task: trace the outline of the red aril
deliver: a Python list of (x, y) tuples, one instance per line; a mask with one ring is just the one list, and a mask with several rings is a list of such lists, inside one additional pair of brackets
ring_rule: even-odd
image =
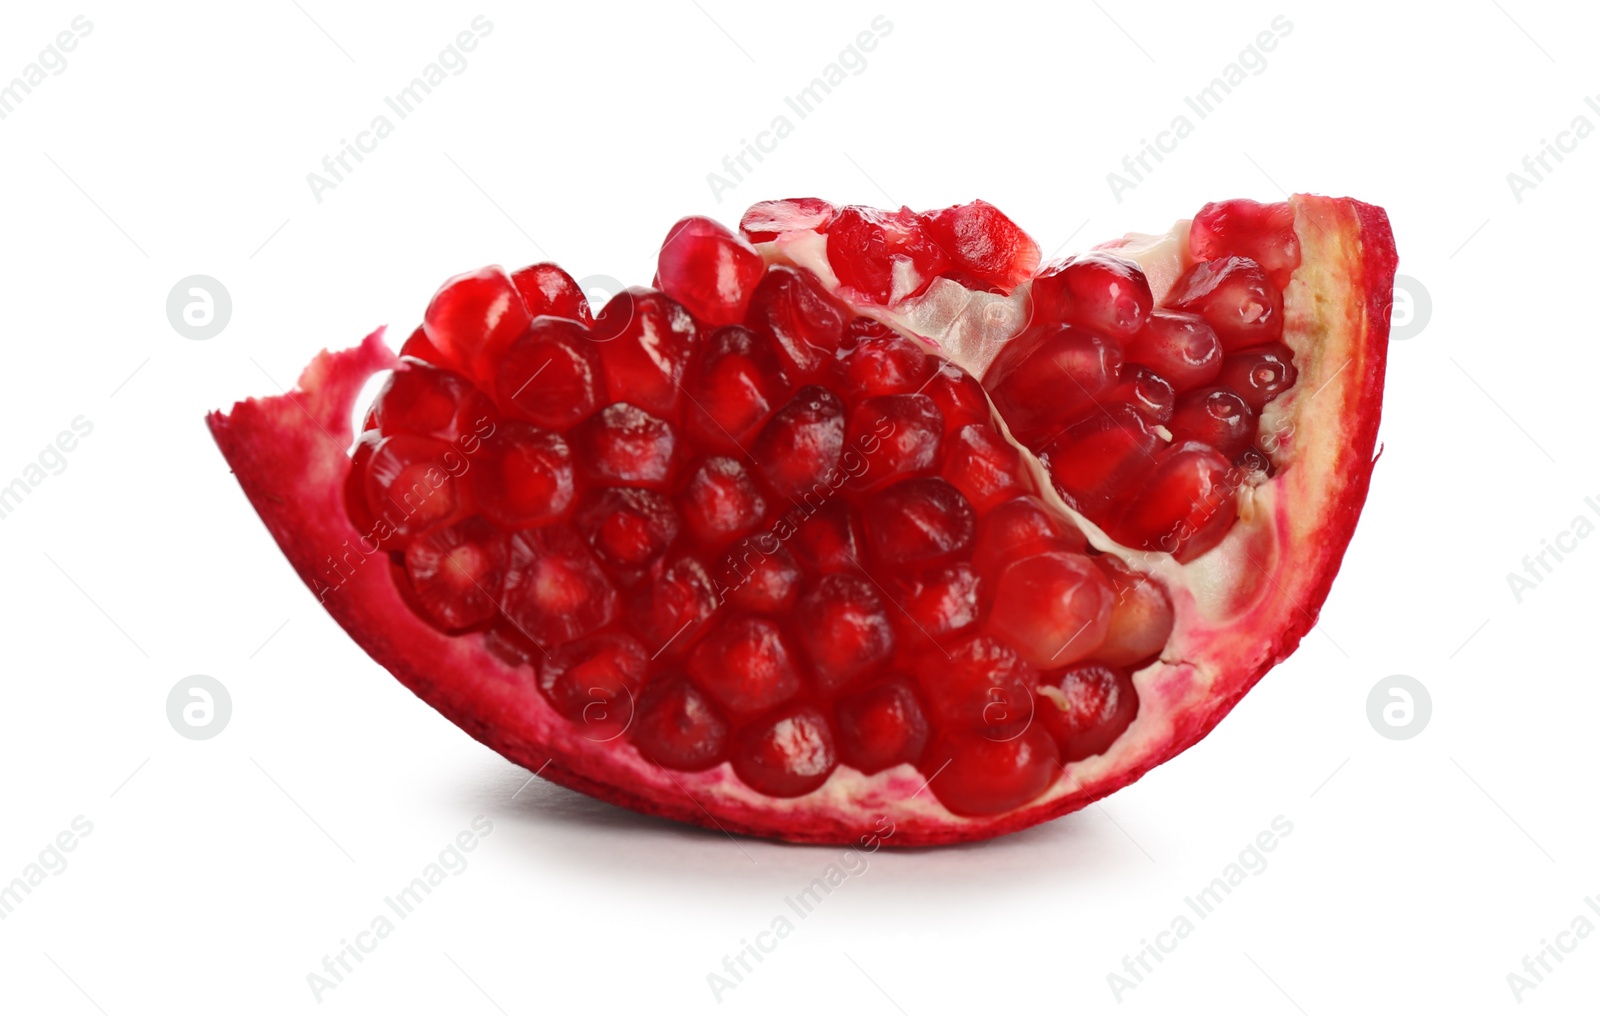
[(949, 267), (950, 258), (927, 231), (921, 218), (907, 208), (892, 212), (861, 206), (848, 206), (839, 210), (825, 225), (828, 259), (842, 285), (877, 303), (886, 304), (920, 293), (934, 277)]
[(455, 525), (437, 527), (412, 540), (405, 549), (405, 569), (414, 598), (429, 619), (444, 631), (457, 631), (485, 624), (499, 616), (498, 600), (507, 560), (506, 536), (480, 518), (474, 517)]
[(1240, 395), (1253, 411), (1260, 412), (1266, 404), (1292, 387), (1299, 376), (1293, 364), (1293, 353), (1279, 342), (1229, 353), (1216, 382)]
[(1124, 367), (1120, 382), (1106, 396), (1104, 402), (1111, 405), (1126, 404), (1136, 409), (1143, 418), (1154, 424), (1165, 424), (1170, 420), (1175, 406), (1176, 394), (1172, 384), (1152, 370), (1139, 364), (1131, 364)]
[(425, 313), (423, 327), (430, 344), (446, 359), (444, 365), (463, 370), (471, 370), (481, 348), (503, 349), (527, 328), (531, 317), (510, 277), (497, 265), (456, 276), (446, 282), (434, 296)]
[(384, 519), (401, 538), (414, 536), (436, 524), (456, 516), (464, 507), (458, 477), (466, 462), (450, 444), (432, 439), (401, 434), (381, 439), (375, 444), (365, 464), (365, 501), (372, 518)]
[(865, 507), (863, 523), (869, 549), (878, 563), (890, 567), (936, 563), (968, 550), (974, 537), (975, 515), (972, 507), (956, 488), (940, 477), (901, 480), (874, 497)]
[(994, 290), (1009, 295), (1015, 288), (1032, 278), (1040, 260), (1039, 247), (1030, 237), (996, 207), (981, 199), (966, 204), (953, 206), (921, 217), (925, 232), (948, 256), (958, 279), (970, 288)]
[(717, 548), (752, 531), (766, 517), (768, 505), (757, 482), (737, 460), (723, 456), (715, 456), (704, 461), (691, 475), (679, 498), (689, 532), (704, 546)]
[(1128, 361), (1143, 365), (1170, 383), (1178, 393), (1213, 381), (1219, 373), (1223, 359), (1222, 345), (1215, 330), (1198, 315), (1166, 310), (1154, 310), (1139, 333), (1127, 340), (1124, 353)]
[(782, 498), (800, 499), (810, 495), (824, 499), (833, 485), (828, 483), (842, 457), (845, 435), (844, 407), (838, 396), (826, 388), (811, 386), (801, 390), (771, 418), (753, 444), (751, 453), (764, 478)]
[(511, 551), (504, 587), (504, 612), (513, 625), (531, 640), (544, 647), (564, 643), (606, 626), (616, 616), (618, 594), (580, 538), (564, 525), (556, 525), (520, 531), (511, 539)]
[(845, 310), (827, 294), (814, 274), (806, 270), (782, 265), (770, 266), (752, 296), (745, 323), (758, 334), (775, 342), (786, 369), (794, 380), (808, 380), (828, 366), (843, 334), (847, 318)]
[(771, 241), (784, 232), (820, 229), (837, 211), (831, 203), (815, 198), (799, 198), (756, 202), (746, 211), (740, 221), (740, 229), (751, 243), (761, 243)]
[(706, 343), (697, 376), (691, 381), (688, 431), (692, 439), (706, 447), (728, 452), (742, 452), (761, 424), (788, 399), (792, 388), (772, 345), (741, 325), (718, 329)]
[(943, 733), (927, 751), (928, 766), (941, 761), (929, 785), (940, 802), (955, 815), (973, 817), (1003, 814), (1036, 798), (1060, 773), (1056, 748), (1042, 727), (1035, 726), (1005, 740), (957, 730)]
[(784, 633), (775, 621), (761, 618), (729, 616), (713, 623), (712, 630), (689, 655), (687, 665), (691, 677), (724, 709), (736, 717), (749, 717), (783, 703), (794, 697), (801, 689), (799, 670)]
[(799, 603), (796, 614), (796, 627), (810, 664), (813, 681), (824, 690), (834, 692), (856, 682), (890, 659), (895, 649), (894, 632), (877, 589), (870, 580), (845, 573), (824, 575)]
[(1011, 497), (1025, 492), (1031, 486), (1020, 451), (991, 428), (977, 424), (969, 424), (954, 435), (945, 456), (942, 476), (960, 491), (977, 511), (982, 512)]
[(594, 351), (592, 336), (580, 323), (561, 318), (543, 317), (537, 319), (513, 342), (495, 366), (493, 376), (494, 397), (502, 411), (544, 427), (563, 430), (584, 419), (605, 403), (606, 391)]
[(576, 526), (601, 562), (611, 567), (615, 574), (630, 575), (646, 569), (660, 559), (676, 538), (681, 526), (681, 519), (667, 498), (654, 491), (613, 487), (596, 489), (587, 494), (576, 515)]
[(1026, 664), (1010, 644), (991, 635), (968, 636), (949, 649), (924, 650), (915, 666), (915, 678), (937, 728), (999, 739), (1012, 738), (1031, 727), (1035, 707), (1032, 692), (1038, 673)]
[(1167, 425), (1175, 443), (1196, 442), (1210, 446), (1230, 460), (1248, 448), (1255, 437), (1256, 414), (1246, 399), (1233, 389), (1219, 385), (1197, 389), (1186, 394), (1179, 400)]
[(685, 678), (668, 674), (653, 683), (640, 698), (629, 732), (632, 742), (644, 758), (657, 765), (682, 772), (700, 771), (718, 764), (725, 758), (730, 727), (713, 703)]
[(1189, 235), (1190, 252), (1196, 260), (1203, 261), (1231, 255), (1239, 255), (1252, 259), (1268, 272), (1277, 288), (1281, 290), (1287, 287), (1291, 274), (1300, 264), (1300, 243), (1295, 231), (1293, 210), (1288, 203), (1262, 204), (1246, 198), (1227, 201), (1207, 203), (1194, 218)]
[(846, 447), (859, 451), (863, 460), (859, 475), (851, 474), (854, 485), (863, 489), (875, 489), (906, 475), (931, 471), (939, 462), (944, 422), (932, 398), (922, 394), (873, 395), (858, 402), (850, 417), (846, 431)]
[(1003, 350), (983, 379), (1000, 413), (1017, 436), (1028, 443), (1048, 436), (1097, 407), (1117, 384), (1124, 360), (1121, 348), (1115, 340), (1068, 325), (1054, 325), (1024, 334)]
[(574, 501), (575, 488), (571, 449), (559, 434), (525, 424), (509, 421), (498, 426), (493, 434), (486, 440), (476, 468), (470, 474), (480, 509), (495, 523), (507, 529), (542, 524), (564, 517)]
[(679, 220), (672, 228), (662, 246), (658, 257), (657, 283), (663, 291), (681, 304), (698, 320), (714, 326), (736, 324), (743, 320), (750, 297), (763, 274), (765, 266), (760, 255), (744, 240), (712, 220), (696, 215)]
[(1162, 453), (1148, 479), (1131, 498), (1118, 523), (1116, 535), (1120, 542), (1130, 546), (1172, 554), (1180, 561), (1189, 561), (1218, 544), (1237, 516), (1235, 475), (1228, 459), (1213, 448), (1195, 441), (1173, 446)]
[(621, 736), (633, 722), (638, 691), (645, 677), (648, 662), (647, 651), (637, 640), (623, 634), (608, 634), (568, 644), (557, 649), (539, 665), (539, 686), (557, 711), (579, 727), (582, 736), (593, 741), (609, 741)]
[(1152, 310), (1153, 298), (1148, 282), (1137, 263), (1107, 252), (1094, 251), (1048, 264), (1034, 277), (1032, 293), (1034, 324), (1066, 323), (1119, 339), (1131, 337), (1142, 329)]
[(821, 787), (838, 763), (830, 724), (819, 709), (803, 706), (744, 728), (733, 748), (733, 770), (746, 785), (757, 792), (779, 798), (797, 797)]
[(979, 618), (981, 587), (980, 575), (971, 563), (960, 562), (890, 579), (891, 598), (899, 610), (890, 617), (901, 629), (900, 641), (921, 644), (920, 640), (930, 641), (936, 646), (943, 644), (942, 637), (962, 632), (976, 624)]
[(652, 415), (675, 420), (682, 397), (682, 385), (697, 343), (696, 324), (688, 312), (674, 300), (659, 292), (632, 287), (614, 296), (598, 314), (591, 337), (603, 371), (606, 389)]
[(569, 274), (553, 263), (538, 263), (512, 273), (511, 279), (521, 298), (530, 318), (547, 315), (575, 320), (586, 325), (592, 324), (592, 314), (586, 296)]
[(670, 424), (629, 403), (620, 402), (610, 405), (571, 432), (580, 470), (593, 483), (656, 488), (665, 486), (671, 477), (679, 454), (676, 432)]
[(1283, 295), (1267, 278), (1263, 269), (1248, 257), (1228, 256), (1198, 263), (1178, 279), (1167, 299), (1168, 307), (1198, 314), (1216, 331), (1225, 349), (1230, 351), (1249, 346), (1278, 341), (1283, 333)]
[(903, 846), (983, 839), (1072, 811), (1128, 783), (1198, 740), (1310, 627), (1348, 544), (1372, 469), (1394, 253), (1383, 213), (1357, 202), (1299, 196), (1278, 205), (1220, 202), (1164, 237), (1135, 237), (1039, 269), (1033, 241), (990, 205), (885, 212), (806, 199), (761, 203), (740, 224), (749, 243), (702, 219), (676, 229), (660, 258), (660, 287), (619, 294), (593, 322), (572, 278), (550, 263), (453, 279), (434, 300), (348, 458), (343, 452), (362, 383), (397, 362), (377, 334), (352, 352), (319, 356), (290, 395), (242, 403), (209, 422), (244, 490), (314, 594), (363, 647), (419, 695), (497, 751), (554, 781), (635, 809), (751, 835), (843, 844), (888, 827)]
[(836, 738), (841, 762), (869, 775), (902, 764), (917, 764), (929, 739), (929, 724), (911, 682), (902, 676), (893, 676), (840, 700), (836, 708)]
[(1055, 488), (1069, 504), (1095, 518), (1100, 518), (1150, 471), (1163, 444), (1144, 415), (1133, 403), (1112, 403), (1037, 446), (1038, 454), (1047, 467)]
[(1123, 671), (1098, 663), (1087, 663), (1046, 675), (1042, 686), (1040, 716), (1043, 726), (1054, 738), (1062, 760), (1069, 763), (1103, 753), (1132, 722), (1140, 706), (1131, 678)]
[(1108, 631), (1114, 596), (1110, 585), (1086, 555), (1054, 551), (1014, 560), (995, 577), (987, 628), (1016, 648), (1027, 663), (1042, 669), (1069, 664), (1093, 656)]

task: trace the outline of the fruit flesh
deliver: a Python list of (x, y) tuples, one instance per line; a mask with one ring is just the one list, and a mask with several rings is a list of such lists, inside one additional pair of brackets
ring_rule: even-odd
[[(860, 820), (849, 817), (888, 810), (901, 817), (902, 843), (934, 842), (988, 835), (1067, 810), (1133, 777), (1190, 740), (1224, 710), (1256, 674), (1277, 650), (1233, 654), (1241, 659), (1193, 662), (1180, 654), (1216, 634), (1204, 614), (1219, 612), (1232, 618), (1254, 615), (1268, 647), (1298, 640), (1295, 618), (1260, 618), (1271, 606), (1250, 595), (1250, 583), (1217, 571), (1223, 560), (1213, 553), (1182, 569), (1170, 561), (1150, 566), (1169, 585), (1180, 623), (1166, 654), (1180, 663), (1150, 665), (1139, 673), (1141, 715), (1109, 751), (1070, 769), (1077, 791), (1058, 779), (1016, 804), (997, 791), (996, 798), (1009, 808), (995, 819), (957, 818), (932, 801), (907, 765), (888, 770), (871, 779), (845, 768), (837, 769), (818, 789), (804, 790), (792, 808), (777, 805), (771, 797), (750, 794), (725, 767), (704, 771), (715, 774), (691, 785), (715, 802), (718, 820), (734, 828), (797, 839), (827, 840), (844, 837)], [(439, 647), (428, 632), (407, 630), (405, 660), (372, 632), (395, 626), (370, 600), (384, 600), (375, 568), (356, 574), (325, 598), (338, 617), (410, 684), (475, 733), (521, 760), (550, 761), (549, 748), (561, 749), (551, 773), (561, 781), (634, 806), (697, 820), (686, 807), (671, 804), (673, 783), (629, 764), (625, 752), (614, 748), (601, 757), (567, 744), (571, 730), (539, 719), (539, 706), (522, 695), (498, 696), (478, 682), (460, 680), (440, 688), (425, 673), (431, 662), (440, 671), (456, 671), (462, 661), (433, 659)], [(1294, 283), (1288, 295), (1286, 339), (1300, 363), (1303, 385), (1308, 377), (1335, 380), (1325, 393), (1342, 401), (1341, 408), (1365, 430), (1374, 411), (1368, 403), (1381, 374), (1381, 346), (1374, 359), (1372, 336), (1379, 329), (1369, 292), (1381, 288), (1384, 269), (1381, 224), (1354, 204), (1318, 205), (1313, 198), (1301, 212), (1324, 216), (1321, 227), (1352, 248), (1322, 251), (1335, 273), (1358, 284), (1335, 278), (1334, 292), (1346, 296), (1330, 319), (1295, 322), (1311, 308), (1296, 301)], [(1258, 507), (1272, 509), (1256, 513), (1254, 520), (1274, 523), (1271, 542), (1280, 568), (1310, 541), (1297, 540), (1284, 506), (1271, 504), (1277, 498), (1305, 497), (1324, 506), (1323, 517), (1333, 523), (1339, 548), (1348, 535), (1353, 480), (1364, 492), (1365, 464), (1304, 430), (1279, 442), (1277, 458), (1293, 467), (1281, 471), (1273, 486), (1257, 493)], [(225, 451), (254, 467), (240, 472), (252, 497), (269, 483), (270, 464), (282, 445), (304, 438), (288, 418), (256, 419), (261, 403), (248, 403), (231, 417), (212, 422)], [(738, 738), (753, 745), (750, 759), (732, 768), (754, 774), (769, 772), (773, 759), (796, 758), (813, 767), (829, 752), (776, 752), (773, 743), (817, 746), (819, 738), (792, 733), (818, 730), (816, 714), (783, 718), (792, 736)], [(963, 776), (950, 791), (951, 803), (972, 812), (971, 775), (989, 772), (996, 756), (1037, 758), (1043, 749), (1033, 751), (975, 752), (956, 769)], [(329, 527), (308, 522), (305, 512), (295, 511), (292, 518), (267, 519), (281, 539), (301, 551), (299, 536)], [(959, 532), (953, 538), (937, 524), (950, 513), (935, 513), (934, 523), (921, 527), (931, 536), (916, 543), (917, 553), (932, 547), (935, 558), (963, 545)], [(1319, 359), (1331, 349), (1357, 352), (1356, 387), (1338, 383), (1335, 368)], [(520, 734), (483, 720), (490, 701), (520, 718), (526, 728)], [(444, 637), (448, 658), (477, 651), (462, 636)], [(1260, 525), (1231, 528), (1223, 541), (1259, 536)], [(1318, 588), (1297, 579), (1290, 588), (1320, 603)], [(1323, 332), (1338, 340), (1294, 348), (1297, 341)], [(1325, 560), (1322, 567), (1305, 569), (1313, 583), (1332, 577)], [(1262, 420), (1292, 416), (1285, 405), (1274, 403)], [(961, 746), (963, 738), (945, 731), (932, 743)], [(1105, 537), (1092, 523), (1079, 519), (1085, 532), (1098, 543)], [(1236, 662), (1238, 672), (1224, 680), (1211, 671)], [(376, 350), (363, 350), (366, 368), (382, 362)], [(994, 786), (1033, 786), (1028, 780), (997, 781)], [(1330, 490), (1343, 510), (1329, 512), (1326, 507)], [(793, 789), (802, 785), (779, 780), (765, 785)], [(324, 379), (313, 372), (306, 383), (316, 389)], [(1360, 283), (1369, 261), (1376, 279)], [(304, 575), (316, 566), (296, 559)], [(1363, 241), (1374, 249), (1370, 258), (1361, 253)], [(1289, 391), (1279, 402), (1292, 402), (1298, 389)], [(1053, 490), (1041, 489), (1039, 495), (1053, 501)], [(352, 610), (354, 599), (372, 610)], [(1059, 513), (1071, 519), (1074, 514), (1057, 506)], [(1296, 473), (1312, 482), (1296, 484)], [(330, 363), (324, 373), (340, 375)], [(1329, 462), (1346, 468), (1328, 470)], [(1354, 443), (1359, 455), (1361, 433)], [(263, 511), (264, 517), (284, 513)], [(1330, 280), (1319, 280), (1324, 291)]]

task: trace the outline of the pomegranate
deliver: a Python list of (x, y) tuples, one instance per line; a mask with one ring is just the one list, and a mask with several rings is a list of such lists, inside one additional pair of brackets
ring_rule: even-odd
[[(796, 842), (847, 843), (890, 822), (899, 847), (986, 839), (1073, 811), (1129, 783), (1199, 740), (1314, 624), (1365, 501), (1379, 417), (1395, 253), (1385, 213), (1354, 200), (1298, 195), (1286, 202), (1216, 201), (1165, 237), (1133, 237), (1046, 264), (1023, 229), (984, 201), (920, 213), (792, 198), (755, 204), (734, 231), (701, 217), (679, 220), (662, 243), (655, 288), (628, 289), (597, 310), (556, 265), (483, 269), (448, 280), (397, 359), (376, 331), (354, 350), (317, 356), (290, 395), (245, 401), (207, 422), (251, 503), (320, 603), (382, 666), (474, 737), (552, 781), (642, 812)], [(393, 372), (354, 436), (355, 400), (369, 376)]]

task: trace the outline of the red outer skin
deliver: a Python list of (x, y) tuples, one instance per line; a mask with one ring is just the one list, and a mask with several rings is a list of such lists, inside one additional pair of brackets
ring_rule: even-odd
[[(413, 692), (482, 743), (553, 782), (632, 810), (732, 832), (806, 843), (846, 844), (874, 838), (889, 846), (912, 847), (987, 839), (1071, 812), (1126, 785), (1205, 736), (1264, 673), (1292, 651), (1311, 627), (1338, 569), (1367, 494), (1380, 411), (1396, 251), (1384, 211), (1352, 200), (1295, 196), (1302, 223), (1308, 215), (1336, 230), (1345, 268), (1328, 297), (1357, 317), (1346, 351), (1353, 373), (1335, 388), (1343, 403), (1297, 419), (1304, 429), (1340, 429), (1331, 504), (1316, 535), (1317, 550), (1296, 562), (1314, 570), (1291, 601), (1260, 607), (1283, 624), (1247, 650), (1218, 642), (1216, 695), (1150, 735), (1071, 770), (1046, 796), (1010, 813), (979, 819), (956, 817), (939, 805), (918, 774), (906, 766), (867, 779), (843, 767), (817, 792), (787, 801), (764, 798), (743, 787), (725, 764), (705, 773), (672, 773), (642, 758), (624, 741), (599, 745), (584, 740), (546, 704), (526, 667), (516, 671), (488, 652), (479, 636), (447, 637), (420, 621), (402, 600), (382, 554), (361, 560), (357, 532), (344, 511), (342, 493), (355, 399), (367, 378), (397, 362), (378, 330), (355, 349), (318, 355), (288, 395), (239, 402), (230, 413), (210, 413), (207, 423), (249, 500), (297, 572), (350, 637)], [(1151, 693), (1161, 698), (1208, 661), (1204, 657), (1156, 665)], [(347, 554), (355, 565), (342, 585), (330, 568), (331, 556)], [(1202, 650), (1220, 627), (1192, 643)]]

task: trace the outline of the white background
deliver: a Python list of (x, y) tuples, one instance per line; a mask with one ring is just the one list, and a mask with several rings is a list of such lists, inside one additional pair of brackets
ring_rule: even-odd
[[(5, 299), (0, 484), (17, 477), (80, 414), (95, 429), (0, 527), (5, 596), (0, 883), (15, 877), (79, 814), (94, 830), (0, 925), (0, 1009), (16, 1013), (567, 1012), (1343, 1012), (1574, 1013), (1600, 993), (1600, 934), (1584, 940), (1519, 1006), (1506, 978), (1600, 896), (1600, 824), (1595, 821), (1596, 667), (1591, 650), (1600, 539), (1588, 538), (1518, 603), (1505, 577), (1600, 501), (1591, 410), (1599, 360), (1593, 299), (1600, 137), (1587, 138), (1518, 202), (1505, 177), (1582, 113), (1596, 126), (1595, 11), (1513, 0), (1453, 5), (1139, 4), (1118, 0), (1032, 7), (731, 3), (455, 6), (267, 0), (249, 5), (9, 5), (0, 20), (0, 82), (19, 71), (81, 12), (94, 30), (0, 125), (0, 277)], [(350, 345), (380, 322), (408, 333), (441, 279), (482, 264), (557, 259), (574, 273), (648, 282), (657, 243), (680, 214), (711, 213), (732, 224), (751, 200), (796, 195), (933, 208), (981, 196), (1003, 207), (1052, 252), (1165, 225), (1217, 197), (1282, 198), (1279, 188), (1358, 196), (1390, 210), (1406, 275), (1431, 297), (1432, 317), (1392, 348), (1379, 463), (1368, 507), (1317, 630), (1203, 744), (1096, 807), (1016, 836), (965, 848), (876, 855), (719, 1003), (706, 980), (839, 853), (740, 840), (641, 818), (528, 778), (425, 707), (362, 654), (318, 608), (252, 513), (201, 423), (204, 411), (279, 390), (320, 347)], [(321, 203), (305, 179), (482, 12), (494, 26), (467, 62)], [(306, 978), (480, 814), (494, 831), (444, 885), (319, 1003)], [(893, 32), (742, 184), (717, 202), (705, 179), (882, 12)], [(1106, 979), (1280, 814), (1294, 826), (1269, 861), (1119, 1002)], [(1105, 179), (1282, 13), (1294, 28), (1253, 75), (1119, 203)], [(209, 342), (180, 337), (163, 310), (174, 282), (197, 272), (222, 280), (234, 300), (230, 325)], [(182, 739), (165, 716), (168, 690), (190, 674), (212, 675), (232, 693), (232, 723), (212, 741)], [(1433, 721), (1410, 741), (1380, 738), (1365, 715), (1369, 690), (1391, 674), (1413, 675), (1432, 693)]]

